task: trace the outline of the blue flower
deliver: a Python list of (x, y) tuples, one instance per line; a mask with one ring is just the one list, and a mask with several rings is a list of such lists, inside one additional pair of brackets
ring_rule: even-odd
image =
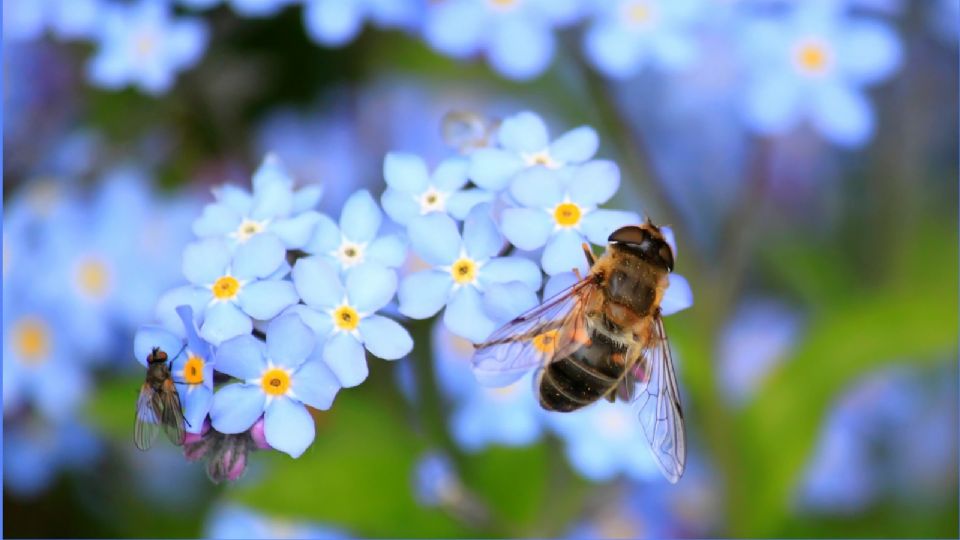
[(365, 262), (372, 262), (390, 268), (400, 267), (406, 259), (406, 242), (398, 235), (388, 235), (377, 238), (383, 219), (381, 210), (371, 195), (364, 189), (353, 194), (345, 203), (341, 213), (339, 227), (328, 217), (320, 215), (313, 236), (303, 248), (305, 252), (322, 257), (342, 270), (347, 270)]
[(448, 456), (435, 451), (430, 451), (421, 456), (414, 465), (413, 477), (414, 495), (419, 504), (428, 507), (435, 507), (453, 504), (462, 498), (463, 486)]
[(543, 268), (549, 274), (564, 272), (580, 266), (585, 258), (581, 246), (587, 240), (594, 244), (605, 245), (610, 234), (619, 227), (640, 222), (639, 216), (633, 212), (596, 208), (611, 198), (619, 187), (619, 168), (611, 161), (592, 161), (582, 165), (554, 171), (546, 169), (532, 169), (512, 184), (510, 194), (523, 207), (505, 209), (502, 216), (503, 233), (512, 244), (523, 250), (534, 250), (546, 245), (542, 257)]
[(82, 470), (93, 465), (103, 449), (101, 442), (91, 430), (82, 424), (68, 419), (52, 423), (31, 421), (23, 422), (4, 422), (3, 461), (3, 488), (20, 497), (36, 497), (51, 485), (61, 470)]
[(218, 239), (210, 239), (192, 243), (183, 252), (183, 273), (194, 287), (180, 290), (185, 297), (177, 299), (194, 309), (202, 323), (200, 334), (204, 339), (216, 346), (227, 339), (249, 333), (253, 327), (253, 320), (268, 320), (279, 314), (282, 310), (298, 301), (296, 291), (290, 282), (282, 280), (286, 265), (284, 247), (277, 238), (267, 235), (256, 235), (237, 247), (233, 255), (226, 241)]
[(172, 86), (175, 74), (195, 64), (202, 54), (208, 39), (207, 28), (200, 20), (189, 18), (171, 19), (169, 3), (161, 0), (140, 0), (135, 4), (111, 4), (105, 7), (99, 15), (100, 25), (96, 33), (98, 50), (88, 67), (88, 75), (94, 83), (107, 88), (117, 89), (133, 84), (149, 94), (161, 94)]
[(413, 343), (408, 332), (396, 322), (376, 313), (387, 305), (393, 297), (397, 286), (397, 277), (394, 271), (376, 263), (366, 263), (356, 266), (346, 273), (345, 282), (341, 280), (339, 273), (328, 261), (318, 257), (309, 257), (297, 260), (292, 273), (294, 283), (305, 305), (294, 306), (288, 311), (299, 315), (323, 343), (322, 359), (334, 373), (343, 387), (353, 387), (364, 381), (369, 373), (363, 349), (369, 350), (373, 355), (386, 360), (397, 360), (412, 351)]
[(205, 537), (220, 539), (264, 539), (339, 540), (349, 538), (345, 533), (334, 528), (308, 522), (300, 522), (277, 518), (237, 505), (230, 504), (216, 507), (207, 519)]
[(697, 36), (693, 34), (692, 28), (706, 8), (700, 0), (620, 0), (597, 5), (594, 23), (587, 30), (584, 37), (584, 45), (586, 56), (597, 69), (611, 77), (623, 78), (636, 74), (646, 65), (652, 64), (667, 70), (675, 70), (691, 66), (698, 56)]
[(772, 135), (787, 133), (806, 118), (826, 138), (839, 145), (850, 147), (861, 146), (871, 137), (874, 129), (874, 115), (863, 88), (888, 78), (901, 65), (902, 49), (895, 32), (886, 23), (860, 18), (846, 18), (836, 7), (817, 2), (797, 3), (793, 11), (779, 17), (758, 18), (741, 31), (744, 60), (749, 71), (748, 83), (743, 95), (743, 107), (746, 124), (758, 133)]
[[(465, 221), (462, 238), (455, 222), (446, 214), (434, 213), (415, 218), (409, 225), (408, 231), (414, 250), (431, 268), (405, 277), (399, 288), (400, 313), (416, 319), (424, 319), (432, 316), (446, 306), (443, 319), (446, 326), (456, 334), (476, 342), (482, 341), (503, 321), (507, 311), (516, 316), (528, 304), (536, 302), (535, 293), (541, 285), (541, 274), (534, 262), (518, 257), (496, 257), (503, 247), (503, 238), (489, 215), (489, 205), (479, 205), (472, 210)], [(511, 288), (506, 286), (517, 281)]]
[(308, 327), (295, 315), (284, 315), (271, 322), (266, 329), (266, 344), (250, 335), (243, 335), (224, 342), (218, 349), (216, 355), (217, 370), (242, 381), (224, 386), (215, 393), (210, 414), (213, 428), (222, 433), (229, 434), (241, 433), (251, 428), (260, 416), (264, 414), (264, 433), (269, 446), (298, 458), (313, 441), (315, 432), (313, 420), (305, 405), (322, 410), (329, 409), (340, 386), (332, 372), (321, 362), (307, 359), (316, 347), (316, 340)]
[(480, 187), (492, 191), (499, 191), (507, 188), (516, 176), (523, 171), (537, 171), (543, 169), (558, 169), (571, 164), (580, 164), (592, 159), (598, 148), (599, 142), (596, 132), (586, 125), (570, 130), (551, 142), (544, 122), (537, 114), (525, 111), (505, 119), (497, 132), (498, 148), (481, 148), (472, 153), (468, 176)]
[(3, 24), (4, 38), (12, 40), (30, 40), (39, 38), (48, 27), (58, 38), (65, 39), (88, 38), (96, 27), (98, 20), (98, 11), (105, 8), (100, 0), (11, 0), (3, 4)]
[(244, 17), (268, 17), (276, 14), (285, 7), (294, 4), (296, 0), (178, 0), (181, 4), (194, 9), (207, 9), (224, 2), (230, 5), (237, 14)]
[(321, 215), (313, 210), (322, 195), (321, 186), (313, 185), (294, 191), (293, 182), (280, 161), (273, 154), (268, 154), (254, 175), (252, 195), (239, 187), (225, 185), (214, 191), (218, 201), (206, 206), (201, 217), (194, 222), (193, 229), (199, 238), (222, 237), (230, 240), (233, 245), (242, 244), (254, 236), (261, 234), (274, 236), (280, 240), (286, 249), (300, 249), (308, 242)]
[(415, 23), (419, 14), (417, 0), (307, 0), (304, 12), (304, 22), (309, 36), (319, 43), (329, 46), (342, 46), (355, 38), (366, 19), (371, 19), (376, 26), (383, 28), (410, 27)]
[(553, 28), (570, 23), (578, 16), (577, 2), (557, 0), (531, 0), (527, 1), (509, 0), (491, 2), (487, 0), (450, 0), (442, 3), (431, 4), (427, 11), (424, 30), (426, 40), (434, 49), (456, 58), (465, 58), (484, 51), (495, 70), (508, 78), (522, 80), (536, 77), (547, 68), (552, 58), (555, 46)]
[(469, 181), (467, 175), (469, 163), (466, 159), (458, 157), (448, 158), (439, 164), (431, 176), (424, 161), (420, 156), (405, 153), (393, 152), (386, 155), (383, 172), (388, 187), (383, 194), (381, 199), (384, 209), (391, 219), (402, 225), (406, 225), (416, 216), (436, 212), (446, 213), (461, 221), (476, 204), (493, 201), (493, 193), (478, 189), (463, 189)]

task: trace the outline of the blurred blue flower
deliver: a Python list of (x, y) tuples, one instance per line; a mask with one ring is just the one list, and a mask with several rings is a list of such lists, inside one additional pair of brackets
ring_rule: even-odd
[(433, 450), (421, 456), (414, 465), (413, 477), (414, 495), (420, 505), (431, 507), (442, 506), (459, 497), (459, 493), (463, 488), (450, 460), (447, 456)]
[(611, 77), (623, 78), (636, 74), (646, 65), (653, 65), (668, 70), (676, 70), (689, 67), (696, 61), (699, 54), (698, 38), (693, 32), (695, 24), (705, 15), (707, 6), (700, 0), (621, 0), (595, 5), (595, 19), (584, 35), (584, 45), (586, 56), (597, 69)]
[(463, 189), (469, 181), (467, 175), (469, 163), (465, 158), (455, 157), (441, 161), (431, 176), (423, 159), (413, 154), (394, 152), (387, 154), (384, 161), (383, 174), (388, 186), (381, 198), (384, 209), (391, 219), (402, 225), (407, 225), (416, 216), (436, 212), (446, 213), (459, 220), (465, 219), (469, 211), (478, 204), (492, 201), (494, 197), (493, 193), (479, 189)]
[(200, 335), (216, 347), (227, 339), (252, 332), (253, 320), (268, 320), (279, 314), (282, 310), (298, 301), (296, 291), (290, 282), (282, 279), (286, 273), (285, 250), (279, 239), (270, 235), (255, 235), (235, 249), (233, 255), (225, 239), (208, 239), (192, 243), (185, 248), (183, 256), (183, 273), (193, 286), (179, 289), (183, 295), (175, 300), (191, 306), (202, 323)]
[(365, 20), (370, 20), (379, 28), (401, 28), (414, 26), (420, 13), (418, 0), (305, 0), (304, 21), (309, 36), (320, 44), (331, 46), (341, 46), (353, 40), (359, 33)]
[(193, 224), (193, 230), (200, 238), (224, 238), (230, 240), (232, 245), (241, 244), (258, 235), (270, 235), (276, 237), (286, 249), (301, 249), (310, 239), (321, 216), (314, 208), (322, 195), (322, 189), (315, 184), (294, 191), (293, 180), (277, 157), (269, 153), (253, 176), (253, 194), (234, 186), (224, 185), (214, 191), (217, 201), (205, 207), (201, 216)]
[(396, 268), (403, 264), (407, 256), (406, 243), (401, 236), (394, 234), (378, 237), (383, 218), (381, 210), (369, 192), (362, 190), (353, 194), (344, 204), (340, 218), (339, 226), (326, 216), (321, 215), (318, 220), (313, 235), (303, 248), (305, 252), (321, 257), (343, 271), (347, 270), (365, 262), (372, 262), (390, 268)]
[(239, 15), (245, 17), (268, 17), (276, 14), (284, 8), (294, 4), (299, 0), (179, 0), (179, 4), (195, 9), (206, 9), (222, 3), (226, 3)]
[(45, 30), (50, 29), (55, 36), (61, 39), (69, 39), (88, 38), (96, 27), (98, 20), (98, 12), (105, 7), (100, 0), (8, 0), (3, 3), (3, 31), (5, 40), (30, 40), (40, 38)]
[(24, 422), (4, 422), (3, 453), (3, 489), (19, 497), (36, 497), (51, 485), (61, 470), (80, 470), (91, 467), (102, 451), (102, 444), (89, 428), (72, 420), (65, 420), (52, 423), (28, 419)]
[(859, 147), (870, 139), (874, 130), (874, 114), (863, 88), (881, 82), (898, 69), (902, 59), (902, 47), (893, 29), (886, 22), (845, 16), (835, 3), (799, 2), (787, 13), (759, 17), (745, 24), (741, 33), (744, 61), (749, 74), (747, 86), (743, 94), (743, 106), (746, 124), (754, 131), (767, 135), (778, 135), (789, 131), (808, 118), (814, 128), (830, 141), (846, 147)]
[(308, 522), (298, 522), (272, 517), (241, 506), (231, 504), (217, 506), (207, 519), (205, 537), (217, 539), (274, 539), (339, 540), (349, 538), (345, 533), (335, 528)]
[(529, 171), (511, 185), (510, 193), (522, 207), (504, 209), (502, 216), (502, 232), (512, 244), (523, 250), (534, 250), (546, 245), (542, 257), (543, 268), (549, 274), (565, 272), (580, 266), (585, 259), (581, 246), (586, 240), (593, 244), (606, 245), (609, 235), (621, 226), (640, 223), (640, 217), (634, 212), (596, 208), (613, 196), (620, 184), (619, 169), (612, 161), (592, 161), (582, 165), (565, 168), (561, 170), (535, 169)]
[(295, 264), (292, 275), (296, 289), (305, 305), (295, 305), (288, 311), (299, 315), (323, 343), (322, 359), (333, 372), (343, 387), (354, 387), (366, 379), (368, 372), (364, 349), (384, 360), (396, 360), (408, 354), (413, 349), (413, 341), (406, 329), (396, 322), (384, 316), (375, 314), (388, 304), (396, 292), (397, 282), (396, 272), (376, 263), (364, 263), (349, 270), (342, 282), (338, 271), (327, 261), (318, 257), (301, 258)]
[(524, 80), (538, 76), (547, 68), (554, 54), (555, 42), (552, 29), (571, 23), (579, 16), (579, 3), (572, 0), (451, 0), (429, 5), (424, 24), (425, 40), (436, 50), (456, 58), (466, 58), (485, 51), (490, 63), (497, 72), (511, 79)]
[(222, 433), (229, 434), (241, 433), (251, 428), (260, 416), (264, 415), (264, 433), (269, 446), (298, 458), (313, 441), (315, 433), (313, 420), (305, 405), (322, 410), (329, 409), (340, 386), (333, 374), (322, 362), (307, 359), (316, 347), (316, 340), (310, 329), (295, 315), (284, 315), (271, 322), (266, 329), (266, 344), (250, 335), (239, 336), (221, 344), (216, 353), (217, 370), (242, 381), (221, 387), (214, 396), (210, 415), (213, 428)]
[[(487, 337), (502, 322), (536, 304), (536, 293), (541, 283), (541, 274), (535, 263), (520, 257), (497, 257), (504, 245), (502, 237), (489, 213), (489, 205), (480, 205), (473, 209), (464, 222), (462, 238), (455, 221), (445, 214), (435, 213), (417, 217), (409, 223), (408, 231), (414, 251), (433, 268), (415, 273), (404, 278), (398, 293), (400, 313), (416, 319), (424, 319), (432, 316), (446, 306), (443, 319), (445, 325), (454, 333), (478, 343)], [(506, 287), (514, 281), (516, 286)]]
[(593, 157), (598, 148), (599, 140), (595, 131), (587, 125), (570, 130), (551, 142), (544, 122), (537, 114), (527, 111), (505, 118), (497, 132), (497, 148), (481, 148), (472, 153), (468, 175), (479, 187), (493, 191), (505, 190), (518, 174), (524, 171), (538, 171), (544, 169), (558, 169), (568, 165), (585, 163)]
[(173, 84), (176, 73), (190, 67), (198, 62), (207, 44), (209, 30), (201, 20), (190, 18), (172, 18), (170, 5), (165, 0), (139, 0), (134, 4), (112, 3), (104, 6), (97, 16), (99, 26), (94, 33), (98, 51), (88, 65), (88, 74), (94, 84), (112, 89), (133, 85), (150, 94), (159, 94), (168, 90)]

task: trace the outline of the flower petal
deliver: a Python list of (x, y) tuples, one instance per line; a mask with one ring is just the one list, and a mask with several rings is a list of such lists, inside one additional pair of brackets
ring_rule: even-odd
[(403, 279), (398, 290), (399, 310), (402, 314), (415, 319), (423, 319), (433, 316), (442, 309), (448, 298), (453, 285), (453, 279), (449, 273), (435, 270), (426, 270), (409, 275)]
[(213, 400), (213, 390), (202, 385), (195, 385), (191, 390), (189, 385), (179, 384), (177, 386), (182, 404), (186, 431), (190, 433), (200, 433), (204, 426), (204, 421), (208, 414), (211, 408)]
[(212, 297), (211, 289), (186, 285), (168, 291), (161, 295), (155, 310), (155, 316), (165, 328), (178, 332), (183, 328), (182, 322), (175, 309), (181, 306), (190, 306), (194, 312), (199, 316), (203, 315), (206, 307)]
[(258, 320), (267, 320), (272, 318), (288, 307), (297, 303), (300, 299), (294, 286), (290, 281), (270, 280), (263, 280), (253, 282), (243, 286), (238, 297), (238, 303), (245, 313)]
[(268, 326), (266, 336), (267, 355), (275, 364), (292, 369), (303, 363), (313, 350), (316, 344), (316, 340), (314, 334), (297, 315), (289, 314), (275, 318)]
[(487, 53), (490, 62), (496, 71), (511, 79), (526, 80), (538, 75), (546, 69), (552, 58), (555, 45), (552, 30), (546, 22), (535, 18), (508, 17), (489, 28), (490, 38)]
[(844, 75), (862, 84), (871, 84), (889, 77), (902, 63), (903, 50), (897, 35), (888, 25), (872, 21), (861, 20), (849, 22), (836, 38), (837, 58)]
[(214, 394), (210, 414), (212, 427), (221, 433), (230, 434), (242, 433), (250, 428), (263, 412), (265, 401), (265, 396), (260, 387), (239, 383), (225, 385)]
[(413, 342), (409, 333), (398, 323), (386, 317), (375, 315), (363, 318), (359, 326), (359, 331), (364, 345), (373, 355), (386, 360), (396, 360), (410, 353), (413, 348)]
[(485, 310), (492, 320), (502, 323), (509, 321), (521, 314), (537, 306), (539, 302), (535, 289), (531, 289), (526, 285), (518, 281), (513, 281), (506, 283), (495, 283), (486, 288), (483, 298), (483, 302)]
[(543, 247), (547, 242), (553, 230), (554, 224), (549, 215), (542, 210), (527, 208), (508, 208), (503, 211), (501, 222), (501, 230), (510, 243), (520, 249), (529, 251)]
[(386, 183), (391, 188), (403, 193), (416, 195), (422, 193), (427, 187), (430, 179), (426, 164), (422, 158), (414, 154), (399, 152), (389, 152), (384, 159), (383, 172)]
[(581, 126), (565, 133), (550, 144), (549, 153), (555, 159), (564, 163), (582, 163), (593, 157), (599, 147), (599, 140), (596, 131), (588, 126)]
[(340, 230), (337, 224), (329, 217), (321, 213), (314, 226), (314, 229), (311, 237), (305, 245), (303, 249), (308, 253), (313, 254), (328, 254), (337, 248), (340, 244), (342, 239)]
[[(270, 171), (270, 178), (258, 183), (255, 187), (253, 205), (250, 214), (251, 219), (259, 221), (267, 219), (274, 219), (289, 216), (293, 206), (293, 192), (289, 183), (274, 175), (277, 171)], [(257, 175), (265, 174), (264, 167), (274, 167), (265, 160), (264, 165), (258, 170)]]
[(384, 210), (390, 218), (395, 222), (402, 225), (407, 225), (409, 221), (420, 214), (420, 208), (411, 194), (388, 187), (381, 196), (381, 204)]
[(448, 215), (440, 213), (433, 213), (416, 217), (408, 224), (408, 234), (414, 251), (430, 265), (451, 265), (459, 255), (461, 247), (461, 238), (456, 223)]
[(244, 381), (259, 378), (267, 366), (265, 355), (267, 350), (264, 343), (251, 335), (247, 334), (236, 337), (223, 342), (216, 351), (216, 370)]
[(446, 203), (446, 209), (450, 215), (459, 220), (463, 220), (474, 207), (479, 204), (493, 202), (495, 198), (495, 194), (493, 192), (481, 189), (468, 189), (453, 193), (448, 199)]
[(400, 266), (405, 262), (407, 255), (407, 244), (404, 238), (397, 234), (383, 236), (376, 239), (366, 248), (364, 256), (366, 260), (378, 263), (390, 268), (395, 268)]
[(349, 333), (336, 333), (325, 343), (323, 351), (323, 361), (336, 376), (342, 387), (347, 388), (356, 386), (363, 382), (368, 376), (368, 370), (363, 345)]
[(200, 331), (200, 336), (215, 346), (219, 346), (223, 341), (252, 331), (252, 321), (239, 307), (230, 302), (217, 302), (209, 307), (206, 311), (205, 319)]
[(394, 271), (376, 263), (368, 262), (359, 265), (349, 270), (346, 277), (346, 289), (350, 304), (361, 313), (372, 313), (384, 307), (393, 297), (397, 289), (397, 277)]
[(325, 340), (333, 328), (333, 323), (331, 315), (325, 312), (321, 312), (302, 304), (297, 304), (284, 311), (284, 314), (293, 314), (299, 317), (304, 324), (313, 332), (316, 337)]
[(468, 171), (471, 163), (466, 159), (458, 156), (446, 159), (438, 164), (432, 176), (433, 185), (439, 190), (443, 192), (453, 192), (462, 188), (468, 183)]
[(382, 220), (382, 214), (378, 205), (367, 190), (359, 190), (349, 197), (344, 204), (340, 219), (340, 230), (344, 236), (357, 243), (364, 243), (372, 241), (380, 227)]
[(302, 300), (312, 307), (323, 309), (331, 308), (339, 304), (345, 295), (345, 291), (341, 283), (338, 271), (327, 261), (317, 256), (298, 259), (291, 274), (297, 292)]
[(480, 343), (490, 335), (496, 328), (497, 324), (487, 316), (479, 291), (475, 288), (470, 286), (461, 288), (454, 293), (443, 315), (444, 324), (451, 332), (475, 343)]
[(311, 358), (302, 364), (292, 377), (292, 389), (295, 397), (307, 405), (322, 411), (330, 408), (338, 391), (341, 386), (336, 376), (325, 363), (318, 359)]
[(616, 192), (620, 184), (620, 170), (614, 162), (606, 160), (594, 160), (577, 167), (571, 183), (568, 187), (568, 193), (572, 201), (582, 206), (595, 207), (608, 201)]
[(503, 148), (517, 152), (533, 153), (546, 149), (549, 143), (546, 125), (538, 115), (529, 111), (524, 111), (504, 120), (498, 132), (498, 141)]
[(812, 116), (812, 122), (826, 138), (840, 145), (853, 148), (860, 147), (868, 141), (874, 132), (874, 116), (872, 108), (863, 92), (839, 83), (819, 85), (814, 94)]
[(504, 246), (504, 240), (490, 214), (490, 208), (487, 204), (475, 207), (465, 219), (463, 227), (463, 242), (465, 250), (468, 256), (477, 261), (483, 261), (494, 257)]
[(518, 174), (510, 186), (510, 193), (521, 205), (534, 208), (544, 208), (551, 209), (562, 201), (564, 196), (559, 174), (552, 170), (542, 167), (533, 167)]
[(745, 120), (748, 126), (762, 134), (772, 135), (785, 133), (794, 127), (799, 121), (803, 112), (800, 87), (794, 79), (776, 73), (762, 76), (746, 86), (743, 103)]
[(213, 203), (205, 206), (200, 217), (193, 222), (192, 229), (197, 236), (202, 238), (207, 237), (216, 237), (223, 236), (237, 229), (240, 223), (242, 218), (238, 212), (233, 208), (227, 205), (218, 203)]
[(269, 231), (277, 235), (287, 249), (298, 249), (304, 247), (311, 239), (315, 232), (317, 223), (320, 221), (322, 215), (318, 212), (310, 210), (299, 214), (291, 218), (279, 220), (269, 226)]
[(484, 286), (495, 283), (505, 283), (513, 281), (520, 282), (531, 290), (539, 290), (541, 283), (542, 276), (539, 266), (532, 261), (521, 257), (502, 257), (491, 260), (481, 268), (478, 278)]
[(267, 441), (272, 448), (286, 453), (294, 458), (299, 458), (315, 439), (315, 426), (312, 418), (304, 405), (285, 396), (274, 399), (266, 409), (264, 416), (264, 433)]
[[(552, 298), (566, 289), (572, 286), (578, 282), (576, 275), (572, 272), (563, 272), (554, 275), (549, 278), (544, 286), (543, 295), (543, 300), (546, 301)], [(579, 267), (581, 275), (585, 275), (586, 267), (586, 263)]]
[(231, 257), (229, 248), (224, 240), (217, 238), (212, 238), (191, 243), (184, 249), (182, 266), (184, 275), (188, 281), (196, 285), (203, 286), (210, 285), (218, 278), (223, 275), (230, 263)]
[(562, 230), (553, 236), (547, 244), (542, 256), (542, 265), (546, 273), (551, 275), (562, 272), (568, 272), (582, 264), (584, 257), (581, 246), (584, 237), (572, 230)]
[(242, 280), (265, 277), (277, 270), (285, 259), (285, 247), (277, 236), (270, 234), (256, 234), (237, 246), (231, 268), (232, 275)]
[(641, 219), (639, 215), (634, 212), (618, 210), (598, 209), (584, 216), (581, 223), (581, 228), (583, 233), (591, 243), (598, 245), (606, 245), (611, 234), (619, 228), (628, 225), (635, 225), (641, 223)]
[(468, 172), (468, 176), (481, 188), (492, 191), (499, 191), (505, 189), (516, 174), (525, 168), (525, 164), (521, 157), (514, 152), (496, 148), (482, 148), (473, 152), (470, 157), (470, 164)]
[(688, 282), (683, 276), (676, 274), (669, 275), (669, 285), (665, 292), (660, 305), (662, 315), (666, 316), (687, 309), (693, 305), (693, 297), (692, 290)]
[(172, 357), (180, 351), (184, 344), (184, 340), (161, 326), (146, 325), (140, 327), (136, 332), (134, 339), (134, 353), (137, 360), (145, 367), (147, 366), (147, 358), (151, 353), (153, 348), (158, 347), (163, 351), (167, 353), (168, 357)]

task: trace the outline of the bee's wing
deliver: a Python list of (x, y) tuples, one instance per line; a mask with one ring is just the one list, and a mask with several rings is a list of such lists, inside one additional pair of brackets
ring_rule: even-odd
[[(474, 372), (479, 382), (485, 386), (504, 386), (516, 381), (532, 368), (548, 363), (554, 358), (563, 357), (588, 339), (585, 331), (584, 308), (589, 302), (589, 297), (599, 290), (595, 282), (589, 278), (580, 281), (549, 299), (539, 306), (517, 317), (493, 333), (485, 342), (478, 345), (472, 361)], [(555, 331), (550, 347), (535, 347), (535, 338), (551, 331)]]
[(158, 416), (158, 410), (159, 402), (156, 394), (148, 383), (144, 383), (141, 387), (137, 402), (136, 408), (134, 441), (137, 448), (141, 450), (148, 450), (154, 441), (159, 430), (160, 419)]
[(684, 472), (686, 456), (685, 428), (676, 377), (667, 336), (660, 315), (654, 319), (654, 335), (651, 341), (641, 352), (636, 364), (628, 373), (624, 381), (618, 389), (618, 398), (636, 403), (640, 422), (654, 457), (664, 476), (672, 483), (676, 483)]
[(160, 397), (162, 404), (161, 423), (168, 438), (176, 445), (182, 445), (185, 438), (185, 421), (178, 392), (171, 378), (164, 381), (163, 391)]

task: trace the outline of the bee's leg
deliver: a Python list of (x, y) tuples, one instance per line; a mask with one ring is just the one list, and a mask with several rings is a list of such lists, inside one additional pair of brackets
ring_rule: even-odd
[(582, 243), (582, 248), (588, 262), (588, 266), (592, 268), (596, 261), (593, 253), (588, 243)]

